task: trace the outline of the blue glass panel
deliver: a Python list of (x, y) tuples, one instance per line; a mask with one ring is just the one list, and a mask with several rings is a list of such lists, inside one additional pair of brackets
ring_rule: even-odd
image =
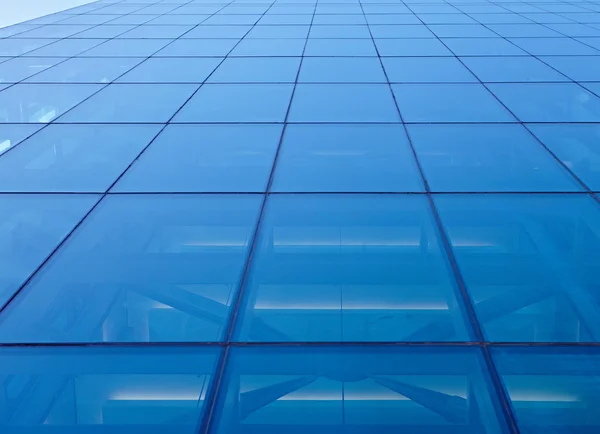
[(264, 348), (236, 348), (231, 351), (229, 361), (222, 384), (223, 394), (217, 404), (211, 434), (274, 433), (312, 433), (316, 434), (361, 433), (462, 433), (499, 434), (508, 432), (496, 409), (497, 404), (489, 377), (480, 354), (476, 348), (410, 347), (401, 348), (347, 347), (323, 347), (285, 346)]
[(0, 37), (5, 38), (17, 35), (24, 32), (41, 27), (38, 25), (18, 24), (13, 26), (4, 27), (0, 29)]
[(301, 192), (408, 192), (423, 191), (423, 184), (415, 163), (404, 129), (401, 125), (289, 125), (286, 129), (281, 150), (278, 157), (277, 168), (272, 191)]
[(68, 125), (51, 125), (29, 139), (0, 159), (0, 192), (104, 192), (114, 182), (158, 132), (160, 126)]
[(175, 118), (173, 122), (283, 122), (285, 118), (293, 88), (292, 84), (208, 84), (203, 86), (199, 90), (182, 109)]
[(542, 55), (600, 55), (599, 51), (573, 39), (567, 38), (511, 38), (510, 41), (529, 53), (535, 56)]
[(578, 183), (539, 143), (529, 132), (519, 125), (485, 125), (408, 125), (408, 131), (426, 178), (432, 191), (450, 192), (541, 191), (576, 191), (581, 189)]
[(591, 434), (600, 430), (600, 419), (597, 409), (600, 398), (600, 351), (596, 348), (544, 347), (546, 348), (493, 348), (492, 353), (509, 398), (520, 429), (523, 433), (539, 434), (551, 432), (556, 434), (587, 433)]
[(511, 24), (526, 23), (530, 23), (529, 20), (517, 14), (511, 13), (496, 13), (492, 14), (488, 13), (474, 13), (469, 15), (474, 19), (483, 24)]
[(527, 53), (507, 40), (500, 38), (443, 38), (442, 41), (456, 56), (512, 56), (527, 55)]
[(527, 84), (489, 84), (489, 88), (522, 122), (600, 122), (600, 99), (576, 84), (570, 83), (545, 84), (541, 83), (531, 83)]
[(422, 24), (421, 20), (417, 17), (411, 14), (367, 14), (366, 17), (367, 22), (369, 25), (390, 24), (407, 25), (411, 25)]
[(306, 39), (243, 39), (231, 52), (231, 56), (302, 56), (306, 42)]
[(0, 123), (20, 122), (25, 123), (47, 123), (61, 115), (100, 89), (100, 85), (66, 85), (18, 84), (0, 92)]
[(113, 195), (107, 197), (7, 308), (0, 323), (0, 341), (21, 342), (112, 342), (215, 341), (221, 339), (231, 303), (237, 288), (262, 199), (259, 195), (206, 195)]
[(198, 85), (186, 84), (111, 84), (63, 117), (60, 121), (69, 122), (102, 123), (100, 122), (165, 122), (169, 120), (194, 92)]
[(309, 32), (310, 26), (296, 25), (292, 25), (288, 26), (284, 25), (279, 25), (277, 26), (255, 26), (247, 34), (246, 38), (272, 39), (291, 38), (293, 39), (298, 38), (307, 38)]
[(370, 84), (335, 84), (331, 85), (315, 84), (299, 84), (296, 88), (290, 111), (289, 120), (293, 122), (396, 122), (400, 120), (393, 98), (388, 85)]
[(37, 58), (19, 57), (0, 63), (0, 83), (15, 83), (40, 72), (64, 60), (60, 58)]
[(537, 24), (490, 24), (488, 28), (503, 37), (509, 38), (520, 37), (560, 37), (561, 34), (543, 25)]
[(18, 56), (25, 53), (30, 52), (38, 48), (51, 44), (57, 40), (54, 39), (0, 39), (0, 56)]
[(200, 24), (207, 19), (210, 15), (163, 15), (156, 18), (146, 24), (153, 25), (190, 25), (195, 26)]
[(179, 39), (171, 43), (154, 55), (157, 57), (215, 57), (219, 56), (223, 57), (227, 55), (238, 42), (238, 39)]
[(435, 38), (435, 35), (425, 26), (421, 24), (414, 25), (372, 25), (369, 27), (374, 38)]
[(298, 14), (294, 15), (276, 14), (264, 15), (258, 22), (258, 25), (310, 25), (313, 18), (312, 14)]
[(265, 192), (282, 129), (281, 125), (180, 125), (168, 127), (153, 143), (116, 186), (114, 190), (118, 191), (143, 192)]
[(143, 60), (142, 58), (132, 58), (119, 57), (115, 58), (73, 58), (61, 63), (38, 74), (26, 80), (26, 82), (39, 83), (109, 83), (125, 73)]
[[(110, 25), (138, 25), (143, 24), (158, 17), (154, 15), (124, 15), (110, 21)], [(109, 13), (102, 10), (101, 14), (102, 13)]]
[(282, 58), (227, 58), (224, 61), (210, 78), (208, 82), (235, 83), (251, 82), (258, 83), (262, 82), (283, 83), (293, 83), (295, 82), (300, 64), (300, 58)]
[(420, 20), (427, 25), (432, 24), (474, 24), (477, 22), (472, 18), (465, 14), (456, 14), (458, 13), (450, 14), (428, 14), (417, 14)]
[(128, 40), (114, 39), (106, 42), (82, 54), (82, 56), (89, 57), (147, 57), (152, 55), (164, 47), (171, 42), (171, 40), (165, 39), (132, 39)]
[(153, 25), (146, 24), (137, 27), (119, 36), (119, 38), (129, 38), (133, 39), (137, 38), (148, 39), (158, 39), (162, 38), (167, 39), (171, 38), (176, 39), (193, 28), (193, 26), (173, 25)]
[(175, 83), (179, 82), (184, 83), (201, 83), (211, 74), (221, 61), (221, 58), (150, 58), (145, 61), (118, 79), (117, 82), (122, 83)]
[(413, 195), (275, 195), (270, 196), (250, 274), (239, 319), (236, 341), (462, 341), (469, 338), (446, 261), (439, 246), (426, 197)]
[(589, 26), (583, 24), (575, 23), (558, 23), (554, 24), (549, 24), (548, 27), (564, 35), (571, 37), (577, 37), (600, 36), (600, 29), (593, 28)]
[(553, 82), (570, 81), (568, 78), (546, 65), (536, 58), (523, 56), (515, 57), (501, 56), (503, 57), (465, 57), (461, 59), (470, 70), (484, 82)]
[[(80, 15), (76, 15), (66, 19), (60, 21), (61, 26), (66, 24), (71, 25), (77, 24), (82, 25), (96, 25), (105, 23), (114, 19), (118, 17), (118, 15), (101, 15), (85, 14)], [(74, 12), (74, 10), (70, 10), (69, 12)]]
[(598, 96), (600, 96), (600, 83), (583, 83), (582, 85), (587, 89), (593, 93)]
[(67, 37), (83, 31), (88, 29), (92, 26), (88, 25), (62, 25), (58, 24), (56, 25), (48, 25), (37, 28), (20, 34), (18, 38), (56, 38), (58, 39)]
[[(437, 36), (441, 38), (452, 38), (456, 37), (465, 38), (496, 38), (499, 36), (481, 24), (437, 24), (428, 26), (431, 31)], [(448, 42), (445, 39), (444, 42)]]
[(438, 82), (479, 82), (458, 59), (449, 57), (393, 57), (382, 59), (383, 64), (390, 82), (413, 82), (417, 83)]
[(536, 125), (532, 124), (527, 126), (558, 158), (594, 191), (600, 191), (600, 125), (596, 124), (568, 125)]
[(38, 56), (45, 57), (43, 56), (56, 57), (66, 57), (75, 56), (86, 52), (92, 48), (101, 44), (106, 40), (100, 39), (64, 39), (24, 54), (27, 56)]
[(4, 305), (14, 293), (46, 258), (85, 214), (97, 201), (98, 197), (90, 195), (0, 195), (0, 248), (0, 308)]
[(76, 35), (79, 38), (113, 38), (135, 27), (132, 25), (112, 25), (112, 21), (109, 25), (103, 25), (94, 27), (82, 32)]
[(0, 374), (3, 378), (7, 397), (3, 406), (5, 418), (2, 424), (3, 432), (14, 433), (58, 432), (67, 434), (92, 432), (117, 434), (126, 433), (169, 433), (194, 434), (205, 407), (206, 395), (214, 373), (219, 350), (214, 348), (186, 348), (173, 346), (168, 348), (131, 347), (109, 348), (3, 348), (0, 352)]
[(209, 26), (203, 25), (193, 29), (189, 32), (182, 36), (182, 38), (208, 38), (212, 39), (221, 38), (226, 38), (239, 40), (245, 36), (252, 27), (251, 26), (235, 25), (228, 26), (226, 25), (213, 25)]
[(381, 56), (423, 56), (427, 57), (432, 56), (454, 56), (439, 40), (432, 38), (424, 38), (418, 39), (414, 39), (375, 39), (375, 43)]
[(387, 81), (380, 62), (378, 58), (307, 58), (303, 60), (298, 82), (311, 83), (344, 82), (367, 83), (386, 83)]
[(600, 254), (600, 205), (587, 195), (468, 195), (436, 196), (435, 201), (448, 234), (480, 322), (488, 339), (492, 341), (547, 342), (600, 341), (600, 299), (597, 288), (600, 283), (600, 267), (597, 259)]
[(573, 23), (573, 21), (561, 15), (550, 13), (523, 13), (522, 16), (534, 22), (545, 24), (556, 23)]
[(309, 34), (309, 38), (359, 38), (370, 39), (371, 37), (368, 26), (364, 25), (320, 25), (318, 26), (312, 26)]
[(408, 122), (510, 122), (516, 120), (481, 84), (400, 84), (392, 86), (394, 94), (404, 120)]
[[(217, 14), (208, 18), (203, 24), (208, 25), (254, 25), (261, 17), (261, 15), (223, 15)], [(308, 23), (302, 22), (297, 22), (297, 24), (309, 24), (310, 20)], [(286, 24), (285, 22), (281, 22), (281, 24)], [(296, 22), (292, 22), (291, 24), (296, 24)], [(292, 18), (296, 18), (293, 15)]]
[(10, 148), (15, 146), (22, 141), (40, 129), (43, 125), (35, 125), (31, 124), (27, 125), (20, 125), (0, 124), (0, 155)]
[(600, 81), (600, 51), (598, 56), (547, 56), (541, 57), (541, 60), (545, 62), (571, 79), (577, 81)]
[(309, 39), (306, 43), (305, 56), (378, 56), (372, 40), (368, 39)]
[(312, 22), (313, 26), (320, 25), (362, 25), (366, 24), (365, 16), (357, 14), (341, 14), (337, 15), (329, 14), (323, 14), (321, 15), (315, 15)]

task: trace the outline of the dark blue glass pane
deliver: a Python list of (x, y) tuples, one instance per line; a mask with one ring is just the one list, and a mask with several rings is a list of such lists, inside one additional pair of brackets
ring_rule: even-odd
[(265, 192), (282, 130), (281, 125), (180, 125), (168, 127), (132, 167), (115, 187), (115, 191), (142, 192)]
[(553, 125), (531, 124), (527, 127), (571, 170), (594, 191), (600, 191), (600, 124), (564, 125)]
[(98, 197), (89, 195), (0, 195), (0, 269), (0, 307), (4, 305), (13, 294), (46, 258), (97, 201)]
[[(542, 60), (565, 75), (569, 78), (576, 81), (596, 81), (600, 80), (600, 74), (597, 72), (600, 71), (600, 51), (597, 56), (545, 56), (540, 59)], [(597, 30), (600, 34), (600, 29)]]
[(257, 58), (245, 57), (243, 58), (227, 58), (223, 62), (211, 76), (208, 82), (215, 83), (260, 83), (264, 82), (279, 83), (295, 83), (301, 59), (297, 57), (295, 58), (276, 57), (270, 58)]
[(105, 122), (166, 122), (179, 110), (199, 86), (192, 84), (113, 84), (106, 87), (62, 118), (62, 122), (98, 123)]
[(134, 68), (118, 79), (117, 82), (123, 83), (202, 83), (214, 70), (222, 61), (218, 58), (150, 58)]
[(559, 342), (600, 341), (600, 293), (596, 290), (600, 282), (600, 264), (596, 259), (600, 254), (600, 204), (586, 195), (457, 195), (447, 196), (436, 196), (435, 200), (471, 297), (480, 322), (488, 339), (492, 341)]
[(531, 54), (535, 56), (546, 55), (600, 55), (599, 51), (585, 44), (570, 38), (510, 38), (509, 41)]
[(569, 79), (534, 57), (527, 57), (521, 56), (515, 57), (504, 56), (500, 57), (465, 57), (460, 60), (483, 82), (551, 82), (570, 81)]
[(305, 192), (403, 192), (423, 191), (423, 185), (402, 125), (289, 125), (286, 130), (277, 164), (277, 169), (272, 191)]
[(446, 83), (453, 82), (478, 82), (477, 78), (457, 59), (449, 57), (393, 57), (391, 58), (384, 58), (382, 61), (390, 82), (401, 82), (429, 83), (442, 82)]
[(265, 40), (249, 39), (243, 39), (231, 52), (231, 56), (260, 56), (274, 56), (278, 57), (285, 56), (302, 56), (306, 42), (306, 39), (269, 39)]
[(259, 195), (198, 196), (194, 195), (114, 195), (107, 197), (6, 310), (0, 323), (0, 340), (14, 342), (148, 342), (171, 341), (216, 341), (221, 339), (231, 303), (236, 291), (262, 199)]
[(156, 125), (145, 126), (85, 125), (51, 125), (24, 142), (11, 152), (0, 158), (0, 192), (105, 192), (139, 154), (142, 150), (158, 132), (160, 128)]
[(444, 44), (457, 56), (512, 56), (527, 55), (527, 53), (507, 40), (502, 38), (488, 38), (450, 37), (441, 39)]
[(209, 432), (213, 434), (261, 433), (265, 434), (286, 433), (298, 434), (310, 432), (316, 434), (361, 433), (463, 433), (500, 434), (508, 431), (498, 415), (496, 399), (480, 354), (475, 348), (429, 348), (320, 347), (285, 347), (265, 348), (236, 348), (232, 350), (221, 387), (223, 393), (215, 408), (214, 422)]
[(48, 123), (60, 116), (103, 87), (98, 85), (55, 85), (33, 84), (18, 84), (0, 92), (0, 123)]
[(409, 125), (408, 130), (422, 168), (431, 190), (438, 192), (450, 192), (543, 191), (575, 191), (583, 189), (576, 181), (528, 131), (519, 125)]
[(304, 53), (305, 56), (376, 56), (378, 55), (372, 40), (368, 39), (309, 39), (306, 43), (306, 47)]
[(557, 434), (591, 434), (600, 431), (600, 418), (597, 411), (600, 398), (600, 352), (598, 348), (539, 347), (535, 348), (493, 348), (492, 354), (510, 400), (521, 433), (541, 434), (551, 432)]
[(219, 352), (214, 348), (186, 348), (173, 346), (168, 348), (130, 347), (108, 348), (1, 348), (0, 353), (0, 374), (3, 379), (4, 391), (2, 431), (8, 433), (28, 433), (47, 432), (68, 434), (93, 432), (117, 434), (168, 433), (195, 434), (200, 417), (204, 411), (206, 395), (213, 377)]
[(374, 39), (380, 56), (423, 56), (427, 57), (436, 56), (451, 56), (453, 55), (443, 43), (438, 40), (433, 38), (409, 39), (381, 39)]
[(346, 82), (363, 83), (386, 83), (387, 81), (378, 58), (329, 58), (321, 57), (319, 58), (307, 58), (303, 60), (301, 69), (298, 81), (302, 83), (342, 83)]
[(420, 196), (376, 195), (273, 195), (269, 200), (244, 297), (243, 312), (239, 319), (236, 339), (242, 341), (458, 341), (470, 340), (455, 293), (454, 283), (439, 245), (426, 199)]

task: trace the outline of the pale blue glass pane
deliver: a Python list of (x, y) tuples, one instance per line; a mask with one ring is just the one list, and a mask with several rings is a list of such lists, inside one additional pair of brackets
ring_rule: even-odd
[(512, 56), (527, 55), (527, 53), (518, 47), (506, 40), (501, 38), (460, 38), (443, 38), (442, 41), (456, 56)]
[(555, 82), (570, 81), (569, 78), (558, 72), (534, 57), (523, 57), (525, 56), (513, 57), (504, 56), (500, 57), (465, 57), (460, 60), (483, 82)]
[(289, 121), (294, 122), (396, 122), (400, 120), (391, 92), (388, 85), (378, 84), (335, 84), (331, 85), (317, 84), (299, 84), (296, 88), (290, 111)]
[(15, 125), (5, 124), (0, 126), (0, 155), (10, 148), (15, 146), (40, 129), (43, 125)]
[(281, 125), (180, 125), (169, 127), (161, 134), (114, 188), (115, 191), (170, 192), (265, 192), (282, 129)]
[(106, 198), (3, 313), (3, 320), (0, 324), (0, 341), (21, 342), (147, 342), (170, 341), (216, 341), (221, 339), (231, 304), (235, 294), (262, 199), (259, 195), (200, 196), (196, 195), (113, 195)]
[(104, 192), (114, 182), (158, 132), (160, 126), (68, 125), (51, 125), (24, 142), (15, 149), (0, 159), (0, 192)]
[(452, 52), (438, 40), (433, 38), (409, 39), (374, 39), (380, 56), (423, 56), (427, 57), (432, 56), (453, 56)]
[(204, 39), (192, 40), (180, 39), (172, 42), (164, 48), (156, 53), (154, 57), (223, 57), (227, 55), (238, 42), (238, 39)]
[(25, 123), (48, 123), (81, 102), (102, 87), (98, 85), (54, 85), (18, 84), (0, 92), (0, 123), (20, 122)]
[(202, 83), (214, 70), (221, 61), (221, 58), (150, 58), (145, 61), (118, 79), (117, 82), (122, 83)]
[(309, 14), (298, 14), (294, 15), (276, 14), (264, 15), (258, 22), (258, 25), (310, 25), (313, 17)]
[(374, 38), (435, 38), (435, 36), (426, 26), (419, 24), (414, 25), (372, 25), (369, 27)]
[(509, 38), (514, 37), (561, 37), (560, 33), (554, 31), (543, 25), (529, 23), (531, 24), (490, 24), (488, 28), (503, 37)]
[(365, 16), (357, 14), (341, 14), (337, 15), (331, 14), (324, 14), (320, 15), (315, 15), (312, 25), (345, 25), (366, 24)]
[(532, 124), (527, 126), (556, 156), (584, 182), (594, 191), (600, 191), (600, 124), (566, 125), (534, 125)]
[(67, 37), (83, 31), (88, 29), (92, 26), (88, 25), (63, 25), (57, 24), (55, 25), (48, 25), (37, 28), (20, 34), (18, 38), (56, 38), (58, 39)]
[(298, 82), (311, 83), (319, 83), (336, 82), (341, 83), (345, 82), (364, 83), (386, 83), (387, 81), (380, 62), (378, 58), (307, 58), (303, 60)]
[(11, 26), (0, 28), (0, 37), (5, 38), (9, 37), (40, 27), (39, 25), (21, 24), (17, 24)]
[(194, 28), (189, 32), (182, 36), (182, 38), (207, 38), (212, 39), (221, 38), (240, 39), (244, 37), (252, 27), (251, 26), (233, 25), (228, 26), (226, 25), (213, 25), (209, 26), (203, 25)]
[(248, 33), (246, 37), (250, 39), (256, 38), (261, 39), (302, 38), (307, 38), (310, 26), (294, 25), (287, 26), (283, 25), (279, 25), (277, 26), (255, 26)]
[(583, 83), (582, 85), (587, 89), (598, 96), (600, 96), (600, 83)]
[(277, 168), (272, 191), (301, 192), (406, 192), (423, 191), (423, 184), (415, 163), (404, 129), (401, 125), (289, 125), (286, 130), (281, 150), (278, 157)]
[(133, 39), (129, 40), (113, 39), (91, 49), (82, 54), (82, 56), (89, 57), (147, 57), (152, 55), (164, 47), (172, 41), (168, 39)]
[(498, 35), (482, 25), (478, 24), (437, 24), (428, 26), (431, 31), (437, 36), (441, 38), (452, 38), (456, 37), (465, 38), (497, 38)]
[[(152, 15), (124, 15), (110, 21), (110, 25), (140, 25), (152, 20), (158, 16)], [(103, 10), (102, 13), (105, 13)]]
[(466, 341), (469, 337), (449, 268), (438, 242), (427, 199), (421, 195), (272, 195), (269, 199), (245, 293), (236, 339), (242, 341)]
[(179, 114), (175, 117), (174, 122), (283, 122), (285, 118), (293, 88), (292, 84), (233, 84), (227, 85), (210, 84), (202, 86), (199, 90), (182, 109)]
[(600, 51), (598, 56), (547, 56), (541, 57), (541, 60), (547, 63), (552, 67), (564, 74), (571, 79), (577, 81), (600, 81)]
[(208, 82), (223, 83), (237, 83), (250, 82), (258, 83), (262, 82), (283, 83), (293, 83), (295, 82), (300, 64), (300, 58), (282, 58), (226, 58), (210, 78)]
[(370, 39), (371, 37), (368, 26), (364, 25), (320, 25), (318, 26), (312, 26), (309, 34), (309, 38), (361, 38)]
[(112, 25), (112, 21), (109, 25), (103, 25), (94, 27), (82, 32), (77, 35), (78, 38), (113, 38), (133, 28), (133, 25)]
[(51, 44), (25, 54), (25, 56), (33, 56), (66, 57), (75, 56), (87, 52), (94, 47), (98, 46), (106, 40), (100, 39), (64, 39)]
[[(208, 18), (203, 24), (206, 25), (253, 25), (262, 17), (259, 15), (221, 15), (217, 14)], [(308, 23), (301, 22), (304, 24), (309, 24), (310, 20)], [(284, 24), (284, 22), (281, 23)], [(300, 24), (300, 22), (297, 23)]]
[(95, 203), (99, 198), (94, 195), (0, 195), (0, 246), (0, 307), (4, 305), (14, 293), (46, 258)]
[(431, 24), (476, 24), (476, 21), (472, 18), (465, 14), (440, 14), (428, 13), (426, 14), (418, 14), (418, 18), (424, 23), (428, 25)]
[(309, 39), (306, 43), (305, 56), (378, 56), (372, 40), (368, 39)]
[(597, 410), (600, 399), (600, 351), (596, 348), (544, 347), (546, 348), (493, 348), (492, 354), (510, 400), (519, 427), (522, 433), (540, 434), (551, 432), (557, 434), (591, 434), (600, 431), (600, 417)]
[(18, 56), (25, 53), (30, 52), (38, 48), (51, 44), (57, 40), (53, 39), (14, 39), (0, 39), (0, 56)]
[(476, 84), (399, 84), (392, 86), (394, 94), (404, 121), (411, 122), (510, 122), (516, 119), (504, 108), (484, 86)]
[(487, 87), (523, 122), (600, 122), (600, 98), (574, 83), (560, 83), (553, 84), (532, 83), (528, 84), (492, 84)]
[(596, 36), (600, 36), (600, 29), (596, 29), (586, 25), (577, 23), (559, 23), (555, 24), (549, 24), (548, 27), (560, 33), (570, 37), (581, 37)]
[[(207, 19), (210, 15), (164, 15), (158, 17), (147, 23), (147, 24), (152, 25), (190, 25), (195, 26), (200, 24)], [(189, 32), (185, 34), (186, 36)]]
[[(60, 24), (62, 25), (69, 24), (67, 25), (79, 24), (96, 25), (105, 23), (114, 19), (118, 17), (118, 15), (102, 15), (84, 14), (82, 15), (76, 15), (66, 19), (60, 21)], [(73, 9), (68, 11), (77, 13)]]
[(176, 39), (193, 28), (193, 26), (171, 25), (151, 25), (147, 24), (135, 28), (119, 36), (119, 38), (129, 38), (133, 39), (137, 38), (146, 39), (158, 39), (162, 38), (167, 39), (171, 38)]
[(432, 191), (445, 192), (547, 191), (577, 191), (582, 189), (576, 181), (529, 132), (519, 125), (409, 125), (408, 129), (410, 137), (427, 180)]
[(557, 342), (600, 341), (600, 295), (597, 289), (600, 284), (600, 266), (597, 260), (600, 254), (600, 205), (587, 195), (547, 195), (468, 195), (436, 196), (435, 200), (480, 322), (488, 339), (492, 341)]
[(416, 83), (439, 82), (478, 82), (477, 78), (466, 68), (461, 63), (458, 59), (449, 57), (394, 57), (382, 59), (383, 64), (390, 82), (412, 82)]
[(413, 15), (409, 14), (367, 14), (366, 19), (369, 25), (391, 24), (406, 25), (411, 25), (422, 24), (421, 20), (417, 17)]
[(530, 21), (522, 16), (517, 14), (511, 13), (474, 13), (469, 15), (474, 19), (483, 24), (511, 24), (526, 23), (530, 23)]
[(186, 84), (114, 84), (108, 86), (63, 117), (60, 121), (69, 122), (83, 122), (87, 123), (102, 122), (167, 122), (193, 93), (198, 85)]
[(582, 43), (570, 38), (511, 38), (510, 41), (529, 53), (535, 56), (544, 55), (600, 55), (599, 51)]
[(116, 348), (3, 348), (0, 352), (0, 375), (4, 378), (5, 394), (3, 432), (13, 433), (59, 432), (64, 434), (93, 432), (117, 434), (131, 433), (138, 434), (144, 433), (163, 434), (175, 432), (183, 434), (195, 434), (198, 422), (204, 410), (206, 396), (213, 377), (219, 350), (215, 348), (188, 348), (173, 346), (168, 348), (124, 347)]
[(26, 80), (26, 82), (41, 83), (109, 83), (125, 73), (143, 60), (142, 58), (133, 58), (118, 57), (114, 58), (72, 58), (38, 74)]
[(393, 348), (328, 346), (324, 347), (285, 346), (264, 348), (236, 348), (231, 351), (229, 361), (222, 384), (222, 395), (215, 407), (216, 412), (210, 434), (261, 433), (265, 434), (288, 433), (340, 434), (345, 433), (460, 433), (499, 434), (508, 432), (499, 412), (492, 385), (479, 351), (474, 348)]
[(231, 56), (285, 56), (302, 56), (306, 42), (306, 39), (243, 39), (231, 52)]
[(19, 57), (7, 61), (0, 64), (0, 83), (15, 83), (40, 72), (64, 60), (60, 58), (35, 58)]

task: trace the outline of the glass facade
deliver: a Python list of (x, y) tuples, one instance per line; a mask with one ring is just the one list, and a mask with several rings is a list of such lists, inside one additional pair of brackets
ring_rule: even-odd
[(599, 0), (103, 0), (0, 30), (0, 433), (211, 434), (454, 434), (600, 433), (600, 9)]

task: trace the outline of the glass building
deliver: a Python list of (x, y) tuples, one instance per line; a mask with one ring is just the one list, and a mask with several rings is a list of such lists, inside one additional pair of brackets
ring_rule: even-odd
[(481, 434), (600, 433), (600, 189), (600, 0), (562, 0), (103, 0), (0, 30), (0, 433), (5, 434)]

